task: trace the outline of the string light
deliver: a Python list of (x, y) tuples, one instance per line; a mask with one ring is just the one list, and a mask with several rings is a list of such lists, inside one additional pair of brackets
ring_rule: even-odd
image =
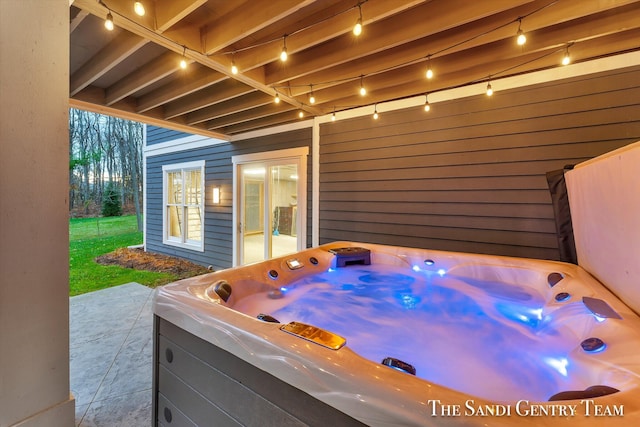
[(562, 59), (561, 63), (566, 66), (566, 65), (570, 64), (571, 60), (569, 52), (569, 45), (568, 45), (565, 50), (565, 53)]
[(434, 73), (431, 67), (431, 55), (428, 56), (428, 61), (426, 74), (426, 78), (428, 79), (432, 79), (434, 75)]
[(486, 94), (488, 96), (492, 96), (494, 92), (491, 86), (490, 80), (487, 85)]
[(180, 62), (180, 68), (184, 70), (185, 69), (187, 68), (186, 53), (186, 46), (183, 46), (183, 54), (182, 58)]
[(428, 94), (426, 94), (425, 97), (424, 111), (427, 112), (429, 112), (431, 107), (430, 106), (428, 99)]
[(373, 119), (376, 120), (379, 118), (379, 115), (377, 111), (377, 104), (374, 105), (374, 110)]
[(136, 1), (134, 5), (134, 10), (137, 15), (142, 17), (143, 16), (145, 15), (145, 10), (144, 6), (140, 1)]
[(109, 11), (106, 17), (106, 19), (104, 23), (105, 28), (110, 31), (112, 31), (114, 28), (113, 16), (112, 15), (110, 11)]
[(310, 104), (314, 104), (316, 101), (315, 97), (313, 93), (313, 86), (314, 85), (310, 84), (310, 91), (309, 100)]
[(523, 46), (526, 42), (527, 39), (521, 28), (522, 18), (518, 18), (519, 24), (518, 28), (516, 41), (519, 46)]
[[(518, 45), (524, 45), (526, 42), (526, 37), (521, 27), (522, 19), (532, 14), (532, 13), (517, 19), (519, 23), (517, 34), (517, 41)], [(362, 31), (362, 14), (361, 5), (368, 0), (358, 2), (359, 16), (356, 25), (353, 30), (355, 35), (360, 35)], [(107, 8), (108, 13), (104, 25), (110, 31), (114, 29), (113, 16), (110, 10)], [(565, 48), (565, 54), (562, 60), (562, 65), (568, 65), (571, 61), (569, 50), (573, 43), (569, 43)], [(140, 16), (144, 16), (145, 12), (144, 5), (138, 1), (134, 3), (134, 12)], [(286, 61), (288, 57), (286, 42), (287, 33), (283, 37), (283, 47), (280, 56), (281, 61)], [(427, 70), (425, 74), (427, 79), (434, 78), (434, 73), (431, 67), (431, 53), (428, 57)], [(185, 70), (188, 65), (186, 58), (186, 46), (183, 46), (183, 56), (180, 62), (180, 67)], [(363, 81), (364, 75), (360, 75), (360, 96), (364, 96), (368, 93), (364, 86)], [(489, 78), (486, 92), (487, 96), (492, 96), (494, 92)], [(314, 104), (316, 100), (313, 91), (313, 85), (310, 85), (311, 89), (309, 96), (309, 103)], [(231, 73), (235, 75), (239, 72), (234, 59), (232, 59), (231, 69)], [(424, 111), (431, 111), (427, 95), (424, 106)], [(276, 90), (274, 101), (277, 105), (280, 101), (279, 95)], [(378, 119), (377, 103), (374, 108), (374, 118)], [(331, 118), (332, 122), (336, 120), (335, 107)], [(301, 109), (298, 114), (300, 118), (304, 117), (304, 111)], [(310, 27), (307, 27), (294, 31), (294, 34), (307, 29)], [(241, 49), (244, 50), (250, 48), (257, 47), (257, 45)], [(100, 4), (106, 7), (102, 1), (98, 0)], [(441, 50), (444, 51), (450, 49), (450, 47)], [(276, 41), (273, 38), (270, 42)], [(441, 51), (435, 53), (438, 55)], [(348, 78), (353, 80), (353, 77)]]
[(286, 45), (286, 35), (284, 35), (283, 38), (283, 46), (282, 50), (280, 54), (280, 59), (283, 63), (284, 62), (286, 61), (288, 57)]
[(237, 75), (239, 71), (237, 66), (236, 66), (234, 58), (232, 56), (232, 61), (231, 70), (232, 74)]
[(362, 14), (361, 5), (362, 4), (358, 3), (359, 15), (359, 17), (353, 29), (353, 33), (355, 36), (359, 36), (362, 32)]

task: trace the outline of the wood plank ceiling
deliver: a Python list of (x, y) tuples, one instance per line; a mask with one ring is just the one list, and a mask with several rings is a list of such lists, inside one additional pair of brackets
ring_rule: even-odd
[[(622, 0), (429, 0), (142, 0), (145, 16), (136, 15), (133, 0), (73, 0), (70, 9), (70, 106), (224, 139), (252, 130), (298, 121), (301, 110), (305, 118), (355, 108), (387, 101), (436, 92), (445, 89), (558, 66), (567, 50), (573, 63), (640, 49), (640, 1)], [(528, 39), (522, 47), (515, 42), (519, 27)], [(104, 21), (109, 13), (113, 17), (114, 31), (105, 30)], [(352, 29), (361, 16), (363, 32), (356, 37)], [(289, 58), (284, 62), (279, 58), (285, 45)], [(183, 57), (189, 63), (185, 70), (179, 66)], [(425, 78), (428, 67), (435, 73), (431, 79)], [(361, 86), (367, 88), (364, 96), (358, 94)], [(276, 92), (282, 102), (274, 103)], [(232, 74), (234, 63), (240, 72)]]

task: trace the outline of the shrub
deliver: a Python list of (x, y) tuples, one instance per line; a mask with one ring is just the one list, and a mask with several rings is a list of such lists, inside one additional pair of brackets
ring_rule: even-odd
[(119, 192), (111, 182), (107, 187), (104, 193), (102, 203), (102, 215), (105, 217), (122, 216), (122, 205)]

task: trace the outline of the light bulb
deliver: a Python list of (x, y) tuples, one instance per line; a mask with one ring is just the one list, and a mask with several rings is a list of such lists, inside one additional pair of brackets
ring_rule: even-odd
[(283, 36), (283, 47), (280, 55), (280, 59), (283, 63), (284, 62), (286, 61), (288, 57), (286, 45), (286, 36), (287, 35)]
[(309, 98), (309, 102), (312, 104), (313, 104), (317, 101), (316, 100), (313, 94), (311, 94)]
[(183, 57), (180, 62), (180, 68), (184, 70), (185, 69), (187, 68), (187, 62), (185, 58)]
[(486, 91), (487, 96), (492, 96), (493, 94), (493, 90), (490, 83), (488, 83)]
[(236, 75), (237, 73), (238, 75), (238, 69), (235, 63), (236, 62), (232, 62), (231, 70), (232, 74)]
[(135, 13), (139, 16), (144, 16), (145, 14), (145, 10), (144, 6), (141, 2), (137, 1), (136, 1), (134, 5), (134, 9)]
[(112, 13), (111, 15), (110, 11), (107, 15), (104, 25), (107, 30), (111, 31), (114, 29), (114, 25)]
[(431, 68), (428, 68), (426, 72), (426, 78), (428, 79), (432, 79), (434, 75), (434, 74)]
[(366, 94), (366, 88), (365, 90), (364, 86), (361, 86), (359, 90), (359, 92), (361, 96), (365, 96)]
[(274, 100), (275, 103), (278, 104), (280, 103), (280, 99), (279, 94), (276, 93)]
[(362, 32), (362, 26), (361, 19), (359, 18), (353, 29), (353, 33), (355, 36), (359, 36)]
[(523, 46), (526, 42), (527, 39), (525, 35), (521, 29), (519, 29), (517, 33), (517, 43), (519, 46)]
[(571, 59), (568, 50), (568, 48), (562, 60), (562, 65), (568, 65), (571, 61)]
[(378, 114), (377, 110), (375, 110), (373, 115), (373, 119), (376, 120), (379, 118), (379, 114)]
[(331, 120), (334, 121), (336, 120), (336, 115), (334, 111), (332, 114)]
[(359, 13), (359, 17), (353, 29), (353, 33), (355, 36), (359, 36), (362, 32), (362, 13), (361, 4), (358, 4)]
[(301, 109), (298, 114), (299, 118), (303, 118), (304, 117), (304, 113)]
[(424, 107), (424, 111), (426, 112), (430, 111), (430, 105), (428, 101), (426, 101)]

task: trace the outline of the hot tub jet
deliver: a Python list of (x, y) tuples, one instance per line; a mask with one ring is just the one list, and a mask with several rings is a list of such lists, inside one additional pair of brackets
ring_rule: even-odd
[(408, 373), (415, 376), (416, 375), (416, 371), (415, 367), (408, 363), (402, 361), (398, 359), (390, 357), (386, 357), (381, 363), (384, 365), (403, 372)]

